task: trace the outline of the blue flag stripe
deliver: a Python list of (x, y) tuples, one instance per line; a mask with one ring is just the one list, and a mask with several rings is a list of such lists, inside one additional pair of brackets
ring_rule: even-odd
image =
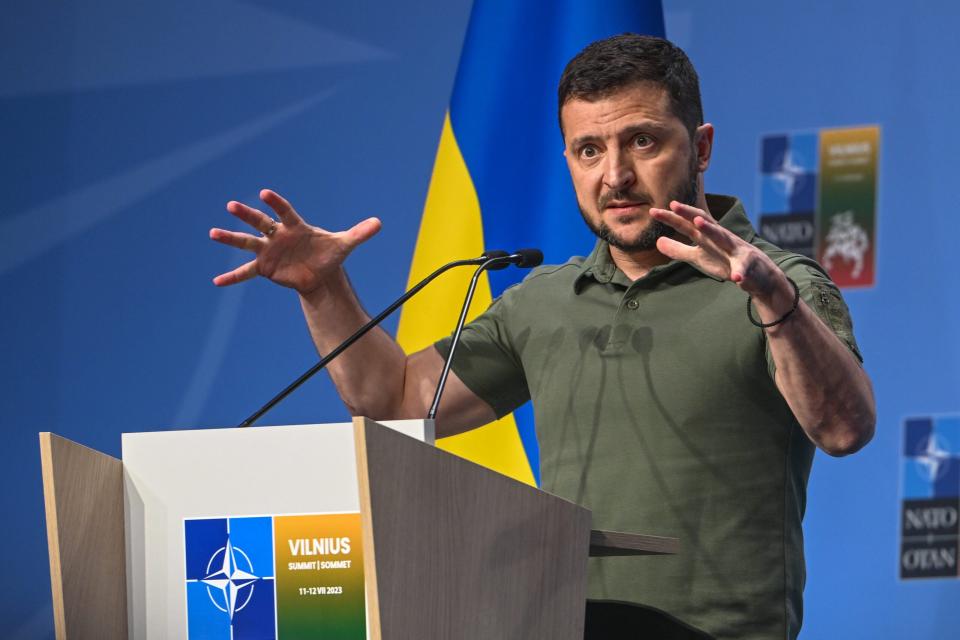
[[(619, 0), (604, 2), (581, 0), (526, 2), (475, 0), (458, 69), (450, 110), (452, 127), (479, 198), (486, 246), (507, 249), (541, 247), (547, 263), (561, 263), (572, 255), (586, 255), (595, 241), (580, 217), (566, 165), (557, 114), (557, 84), (567, 61), (591, 41), (626, 32), (664, 36), (663, 12), (660, 1)], [(528, 405), (515, 413), (523, 445), (539, 484), (538, 450), (531, 409)], [(515, 269), (489, 273), (492, 292), (495, 297), (523, 275)]]

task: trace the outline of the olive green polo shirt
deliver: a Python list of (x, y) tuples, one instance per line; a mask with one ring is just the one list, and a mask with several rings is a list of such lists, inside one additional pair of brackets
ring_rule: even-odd
[[(683, 550), (676, 556), (595, 558), (590, 561), (588, 597), (653, 606), (719, 638), (753, 639), (794, 638), (800, 627), (805, 574), (801, 523), (814, 449), (776, 387), (764, 332), (750, 323), (746, 313), (747, 295), (732, 282), (717, 280), (678, 260), (657, 267), (633, 282), (611, 262), (607, 244), (599, 241), (588, 258), (576, 257), (561, 265), (540, 267), (493, 302), (487, 311), (464, 329), (452, 370), (501, 417), (532, 398), (540, 448), (542, 489), (592, 509), (595, 528), (679, 537)], [(847, 309), (835, 285), (815, 261), (779, 249), (758, 237), (737, 198), (708, 195), (709, 209), (725, 228), (762, 249), (799, 285), (803, 299), (859, 358)], [(436, 344), (444, 357), (449, 349), (449, 338)]]

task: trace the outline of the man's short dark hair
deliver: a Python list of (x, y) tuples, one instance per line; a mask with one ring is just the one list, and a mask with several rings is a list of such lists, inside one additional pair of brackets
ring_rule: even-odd
[(560, 112), (568, 100), (579, 99), (590, 101), (603, 99), (629, 86), (646, 82), (652, 83), (666, 90), (669, 97), (671, 111), (685, 125), (692, 139), (697, 127), (703, 123), (703, 116), (698, 76), (690, 60), (680, 48), (662, 38), (633, 34), (622, 34), (592, 43), (575, 56), (567, 65), (561, 77), (558, 89), (558, 108)]

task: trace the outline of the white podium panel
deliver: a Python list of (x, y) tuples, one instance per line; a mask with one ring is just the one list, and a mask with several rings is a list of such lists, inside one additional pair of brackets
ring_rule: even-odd
[[(351, 423), (332, 424), (124, 434), (122, 444), (123, 457), (129, 627), (131, 638), (181, 638), (187, 635), (185, 520), (295, 514), (359, 513), (355, 448)], [(217, 606), (242, 606), (242, 583), (235, 581), (230, 588), (240, 587), (239, 600), (231, 604), (228, 590)], [(247, 570), (239, 554), (234, 569)]]

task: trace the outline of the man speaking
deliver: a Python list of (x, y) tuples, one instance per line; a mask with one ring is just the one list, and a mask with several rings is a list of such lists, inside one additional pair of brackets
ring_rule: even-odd
[[(521, 284), (509, 289), (464, 330), (438, 416), (437, 436), (448, 436), (482, 425), (532, 399), (541, 453), (542, 489), (592, 508), (596, 528), (655, 532), (683, 539), (681, 555), (653, 559), (591, 559), (586, 637), (727, 638), (748, 639), (795, 638), (800, 628), (805, 574), (801, 523), (814, 447), (838, 456), (856, 452), (874, 435), (875, 409), (870, 382), (862, 368), (846, 305), (823, 269), (810, 259), (781, 250), (757, 237), (738, 198), (704, 194), (702, 178), (710, 163), (715, 129), (703, 119), (697, 75), (686, 55), (667, 40), (626, 34), (590, 44), (567, 65), (559, 84), (559, 111), (566, 158), (582, 215), (599, 239), (589, 255), (535, 270)], [(266, 189), (260, 196), (280, 219), (234, 201), (226, 209), (262, 233), (262, 237), (213, 228), (212, 239), (256, 253), (254, 260), (213, 280), (216, 285), (231, 285), (260, 275), (297, 291), (318, 352), (327, 353), (368, 320), (349, 284), (342, 265), (350, 251), (380, 230), (373, 217), (337, 234), (308, 225), (282, 196)], [(408, 356), (385, 332), (372, 331), (330, 365), (330, 374), (350, 412), (378, 419), (425, 417), (450, 344), (448, 339)]]

